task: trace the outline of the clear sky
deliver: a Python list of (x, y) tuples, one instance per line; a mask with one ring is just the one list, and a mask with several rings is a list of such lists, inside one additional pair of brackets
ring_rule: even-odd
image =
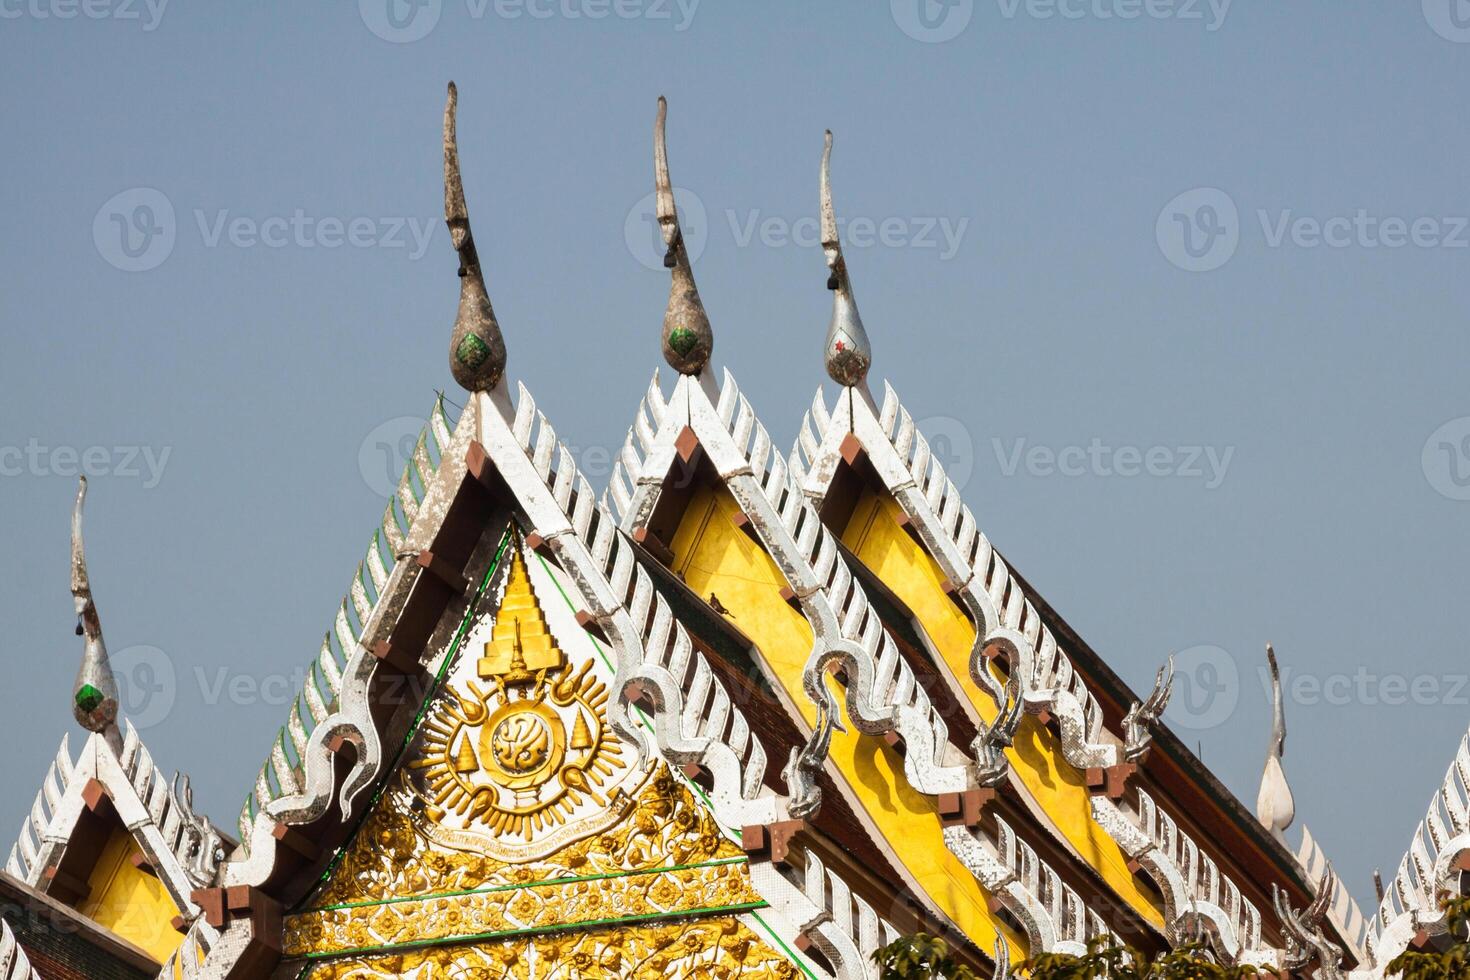
[(0, 599), (0, 717), (5, 718), (0, 827), (16, 830), (63, 731), (80, 740), (67, 701), (79, 654), (67, 581), (67, 523), (78, 468), (92, 474), (88, 554), (102, 622), (159, 765), (191, 772), (202, 807), (229, 828), (380, 515), (398, 445), (450, 380), (446, 351), (457, 295), (456, 262), (442, 223), (439, 131), (446, 79), (458, 80), (465, 188), (511, 364), (599, 484), (655, 366), (668, 276), (653, 265), (651, 131), (657, 94), (670, 97), (670, 156), (722, 365), (732, 370), (781, 445), (789, 445), (817, 382), (830, 299), (814, 230), (822, 129), (836, 131), (833, 180), (856, 292), (875, 348), (874, 380), (888, 378), (941, 444), (983, 528), (1064, 617), (1137, 689), (1170, 651), (1181, 651), (1181, 686), (1168, 720), (1253, 807), (1269, 726), (1262, 645), (1273, 640), (1288, 674), (1287, 770), (1305, 821), (1365, 903), (1375, 865), (1391, 873), (1470, 720), (1465, 630), (1470, 482), (1466, 86), (1470, 79), (1470, 30), (1450, 1), (971, 0), (777, 4), (745, 0), (442, 0), (210, 5), (178, 0), (0, 0), (1, 174), (0, 516), (8, 557)]

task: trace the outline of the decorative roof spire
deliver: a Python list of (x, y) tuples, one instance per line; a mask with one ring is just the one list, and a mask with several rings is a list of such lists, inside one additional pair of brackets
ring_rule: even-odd
[(841, 244), (831, 197), (830, 180), (830, 159), (833, 140), (832, 131), (826, 130), (820, 180), (822, 246), (829, 271), (827, 287), (834, 292), (833, 314), (825, 342), (825, 365), (830, 377), (840, 384), (851, 387), (863, 383), (871, 363), (871, 346), (854, 300)]
[(82, 531), (83, 511), (87, 488), (86, 476), (81, 476), (72, 518), (71, 557), (71, 589), (78, 618), (77, 635), (85, 636), (84, 656), (74, 684), (73, 714), (83, 727), (95, 733), (102, 733), (112, 739), (117, 739), (118, 692), (108, 658), (98, 613), (92, 595), (85, 557)]
[(448, 86), (443, 135), (444, 153), (445, 217), (452, 243), (459, 254), (461, 283), (459, 307), (450, 345), (450, 365), (455, 380), (469, 392), (493, 389), (502, 379), (506, 364), (505, 343), (491, 305), (471, 231), (460, 171), (456, 131), (457, 88), (451, 80)]
[(683, 375), (698, 375), (709, 360), (713, 344), (712, 328), (698, 293), (678, 218), (676, 204), (669, 174), (665, 136), (666, 100), (660, 95), (655, 128), (656, 213), (662, 236), (667, 248), (663, 265), (671, 270), (671, 288), (662, 331), (662, 351), (667, 362)]
[(1266, 648), (1273, 689), (1274, 709), (1272, 732), (1257, 802), (1257, 814), (1259, 821), (1279, 839), (1294, 820), (1294, 800), (1281, 763), (1286, 733), (1282, 690), (1277, 660), (1272, 646), (1268, 643)]

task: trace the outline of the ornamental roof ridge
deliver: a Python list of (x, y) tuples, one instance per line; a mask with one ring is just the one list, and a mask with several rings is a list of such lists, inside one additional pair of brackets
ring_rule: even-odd
[(385, 590), (392, 569), (403, 550), (438, 462), (452, 437), (443, 394), (439, 393), (359, 564), (306, 675), (301, 693), (294, 699), (285, 725), (278, 730), (270, 751), (240, 811), (238, 823), (242, 846), (249, 850), (253, 819), (271, 801), (301, 791), (305, 775), (302, 758), (311, 730), (328, 717), (339, 694), (347, 660), (359, 644)]
[(1447, 927), (1446, 917), (1437, 904), (1442, 892), (1453, 892), (1454, 876), (1470, 867), (1470, 731), (1461, 740), (1443, 781), (1430, 800), (1425, 816), (1413, 831), (1409, 845), (1376, 911), (1373, 928), (1367, 943), (1375, 968), (1380, 971), (1420, 933), (1443, 934)]

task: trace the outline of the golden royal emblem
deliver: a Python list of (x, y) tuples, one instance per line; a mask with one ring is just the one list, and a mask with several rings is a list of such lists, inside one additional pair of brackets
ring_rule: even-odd
[(601, 789), (621, 764), (621, 748), (606, 724), (607, 687), (591, 673), (591, 660), (574, 669), (551, 636), (526, 570), (517, 539), (501, 608), (476, 670), (483, 685), (467, 680), (463, 689), (450, 685), (425, 724), (422, 756), (413, 766), (424, 771), (428, 816), (439, 824), (452, 812), (466, 829), (477, 824), (497, 836), (514, 835), (529, 841), (538, 831), (565, 823), (584, 799), (607, 808)]

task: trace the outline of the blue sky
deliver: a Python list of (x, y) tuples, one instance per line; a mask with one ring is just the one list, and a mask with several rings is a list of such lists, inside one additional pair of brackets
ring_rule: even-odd
[(458, 288), (442, 219), (439, 128), (446, 79), (457, 80), (467, 197), (511, 364), (599, 483), (655, 365), (667, 274), (651, 265), (651, 128), (657, 94), (670, 97), (670, 157), (721, 364), (732, 370), (780, 444), (789, 444), (817, 382), (830, 300), (813, 224), (822, 129), (836, 131), (833, 182), (856, 293), (875, 348), (874, 379), (888, 378), (943, 448), (981, 524), (1013, 563), (1131, 684), (1143, 689), (1170, 650), (1187, 669), (1169, 719), (1232, 789), (1253, 804), (1268, 731), (1263, 644), (1273, 640), (1289, 677), (1287, 768), (1305, 822), (1365, 902), (1373, 866), (1391, 873), (1470, 719), (1463, 615), (1470, 508), (1469, 276), (1463, 92), (1470, 75), (1470, 12), (1443, 3), (965, 0), (857, 4), (650, 0), (456, 0), (208, 6), (181, 0), (0, 0), (5, 235), (0, 235), (0, 512), (11, 557), (0, 598), (0, 712), (8, 737), (0, 827), (17, 828), (58, 738), (70, 729), (69, 690), (79, 654), (67, 588), (67, 517), (78, 469), (92, 474), (88, 551), (108, 644), (151, 695), (133, 705), (161, 766), (191, 772), (202, 806), (229, 826), (377, 521), (399, 443), (450, 380), (445, 356)]

